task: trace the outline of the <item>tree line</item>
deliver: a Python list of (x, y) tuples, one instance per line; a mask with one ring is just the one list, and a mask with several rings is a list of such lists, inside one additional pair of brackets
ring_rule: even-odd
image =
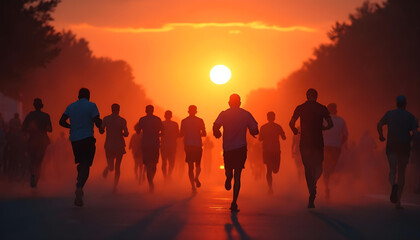
[[(377, 122), (385, 111), (395, 107), (395, 97), (400, 94), (406, 95), (408, 102), (408, 110), (412, 111), (418, 118), (420, 115), (420, 1), (414, 0), (388, 0), (381, 4), (374, 4), (367, 1), (353, 13), (349, 15), (349, 20), (345, 22), (337, 22), (327, 34), (330, 41), (317, 47), (314, 51), (312, 57), (303, 63), (302, 67), (277, 83), (277, 87), (272, 89), (261, 89), (253, 91), (248, 95), (247, 108), (256, 109), (261, 117), (269, 110), (276, 110), (279, 114), (284, 113), (285, 121), (289, 120), (294, 106), (305, 100), (305, 91), (311, 87), (316, 88), (320, 94), (320, 102), (326, 104), (335, 101), (338, 105), (339, 114), (347, 118), (351, 129), (358, 135), (367, 129), (374, 131)], [(276, 105), (275, 109), (265, 109), (268, 104), (272, 105)]]

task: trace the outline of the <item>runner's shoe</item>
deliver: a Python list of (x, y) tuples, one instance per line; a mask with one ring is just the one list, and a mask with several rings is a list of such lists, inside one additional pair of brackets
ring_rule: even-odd
[(84, 203), (83, 202), (83, 196), (84, 194), (82, 189), (81, 188), (77, 188), (75, 194), (76, 196), (74, 202), (75, 206), (82, 207)]
[(241, 210), (238, 209), (238, 205), (236, 203), (232, 203), (230, 208), (228, 208), (232, 211), (230, 212), (238, 212)]
[(228, 192), (230, 190), (232, 186), (231, 187), (231, 183), (232, 179), (230, 179), (226, 178), (225, 184), (225, 188)]
[(201, 187), (201, 183), (198, 178), (195, 179), (196, 187), (199, 188)]
[(32, 188), (36, 188), (36, 184), (35, 175), (33, 174), (31, 174), (30, 183), (30, 187)]
[(307, 208), (315, 208), (314, 199), (315, 201), (315, 195), (310, 195)]
[(102, 178), (107, 178), (108, 172), (108, 167), (106, 167), (103, 172), (102, 176), (104, 177)]
[(395, 183), (392, 187), (391, 196), (390, 194), (390, 199), (391, 203), (397, 203), (398, 199), (398, 195), (397, 197), (398, 191), (398, 185), (396, 184)]

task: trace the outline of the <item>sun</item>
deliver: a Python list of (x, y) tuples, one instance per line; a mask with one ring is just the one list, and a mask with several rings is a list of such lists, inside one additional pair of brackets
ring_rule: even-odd
[(230, 80), (231, 76), (231, 72), (229, 68), (224, 65), (217, 65), (213, 67), (210, 72), (210, 80), (216, 84), (224, 84)]

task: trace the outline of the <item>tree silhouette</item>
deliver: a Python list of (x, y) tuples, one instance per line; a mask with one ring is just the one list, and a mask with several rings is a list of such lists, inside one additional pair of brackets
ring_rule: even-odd
[(51, 14), (59, 2), (59, 0), (0, 0), (0, 29), (1, 33), (0, 42), (0, 91), (7, 95), (18, 98), (21, 91), (21, 87), (26, 79), (25, 74), (38, 67), (43, 67), (60, 53), (56, 45), (60, 39), (60, 34), (56, 32), (50, 24), (52, 20)]
[[(365, 129), (374, 129), (376, 123), (385, 110), (395, 107), (395, 97), (400, 94), (406, 95), (408, 99), (408, 108), (420, 118), (420, 0), (389, 0), (380, 5), (366, 2), (349, 16), (349, 21), (343, 23), (337, 22), (328, 33), (331, 42), (321, 45), (314, 50), (313, 57), (304, 62), (302, 68), (280, 81), (276, 89), (253, 91), (248, 98), (247, 105), (260, 111), (262, 116), (266, 110), (260, 107), (262, 104), (256, 101), (262, 101), (276, 104), (279, 113), (284, 113), (285, 118), (289, 118), (294, 106), (304, 100), (304, 93), (310, 86), (318, 89), (320, 96), (320, 101), (326, 104), (330, 102), (336, 102), (339, 107), (339, 112), (349, 120), (349, 125), (360, 134)], [(275, 96), (270, 99), (266, 95)]]
[(97, 103), (99, 109), (102, 115), (109, 114), (111, 104), (118, 103), (121, 105), (121, 114), (128, 120), (129, 124), (133, 124), (143, 112), (144, 106), (152, 102), (147, 98), (143, 88), (134, 81), (131, 67), (125, 61), (99, 57), (95, 57), (89, 47), (89, 43), (84, 38), (79, 38), (70, 31), (65, 31), (61, 33), (62, 39), (57, 45), (61, 50), (60, 54), (48, 64), (44, 68), (40, 68), (32, 72), (30, 76), (31, 81), (26, 81), (26, 83), (22, 88), (22, 100), (25, 112), (29, 111), (32, 107), (32, 100), (36, 97), (41, 97), (45, 105), (45, 111), (49, 112), (55, 125), (68, 104), (76, 100), (78, 91), (82, 87), (88, 87), (91, 91), (91, 100)]

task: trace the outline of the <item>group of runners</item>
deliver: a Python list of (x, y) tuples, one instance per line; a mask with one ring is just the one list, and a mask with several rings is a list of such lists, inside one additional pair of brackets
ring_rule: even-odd
[[(136, 132), (130, 142), (130, 148), (140, 145), (134, 156), (143, 160), (136, 163), (136, 176), (140, 179), (146, 174), (150, 192), (154, 191), (154, 178), (160, 154), (162, 161), (162, 171), (165, 178), (170, 178), (174, 165), (178, 138), (183, 137), (189, 180), (194, 194), (201, 185), (200, 179), (203, 138), (207, 136), (203, 119), (197, 117), (197, 106), (191, 105), (188, 109), (189, 116), (182, 120), (180, 128), (172, 119), (172, 111), (166, 111), (164, 121), (154, 114), (154, 106), (148, 105), (145, 110), (146, 115), (140, 118), (135, 127)], [(337, 164), (341, 150), (348, 137), (348, 133), (345, 121), (337, 115), (337, 105), (333, 103), (325, 106), (317, 102), (318, 92), (314, 89), (309, 89), (306, 93), (307, 101), (296, 107), (289, 124), (294, 135), (299, 136), (299, 144), (298, 151), (303, 164), (305, 177), (309, 193), (308, 208), (314, 208), (318, 181), (323, 172), (326, 186), (326, 198), (330, 195), (329, 180)], [(70, 138), (77, 168), (77, 179), (74, 205), (83, 206), (83, 188), (88, 178), (95, 154), (94, 125), (102, 135), (106, 131), (105, 150), (108, 164), (102, 175), (107, 178), (108, 173), (115, 170), (114, 189), (118, 186), (120, 174), (120, 167), (126, 146), (124, 138), (128, 136), (127, 121), (119, 115), (120, 107), (117, 103), (111, 106), (112, 114), (101, 119), (97, 105), (90, 101), (90, 91), (83, 87), (79, 92), (78, 100), (68, 106), (59, 121), (60, 126), (70, 129)], [(275, 112), (267, 112), (267, 122), (259, 130), (257, 122), (251, 113), (241, 108), (240, 95), (232, 94), (229, 99), (229, 108), (219, 114), (213, 125), (212, 131), (215, 138), (223, 138), (223, 154), (226, 179), (224, 188), (231, 191), (233, 182), (233, 198), (230, 208), (234, 212), (239, 211), (237, 201), (241, 186), (241, 174), (247, 158), (247, 133), (256, 138), (258, 134), (263, 146), (263, 160), (267, 168), (266, 176), (270, 194), (273, 192), (272, 183), (272, 174), (279, 171), (281, 155), (280, 146), (280, 138), (286, 140), (286, 134), (282, 127), (275, 122)], [(402, 209), (400, 200), (404, 185), (405, 171), (410, 153), (411, 136), (417, 133), (418, 124), (416, 118), (405, 109), (407, 102), (404, 96), (397, 96), (397, 109), (387, 112), (378, 124), (379, 140), (386, 141), (381, 130), (384, 125), (388, 126), (387, 144), (386, 151), (390, 167), (389, 180), (392, 187), (390, 199), (397, 209)], [(29, 136), (28, 143), (31, 160), (31, 185), (36, 186), (43, 155), (49, 142), (47, 133), (52, 131), (49, 115), (41, 111), (43, 105), (41, 99), (35, 99), (34, 103), (35, 111), (29, 113), (24, 122), (24, 128)], [(295, 126), (300, 119), (300, 127)]]

